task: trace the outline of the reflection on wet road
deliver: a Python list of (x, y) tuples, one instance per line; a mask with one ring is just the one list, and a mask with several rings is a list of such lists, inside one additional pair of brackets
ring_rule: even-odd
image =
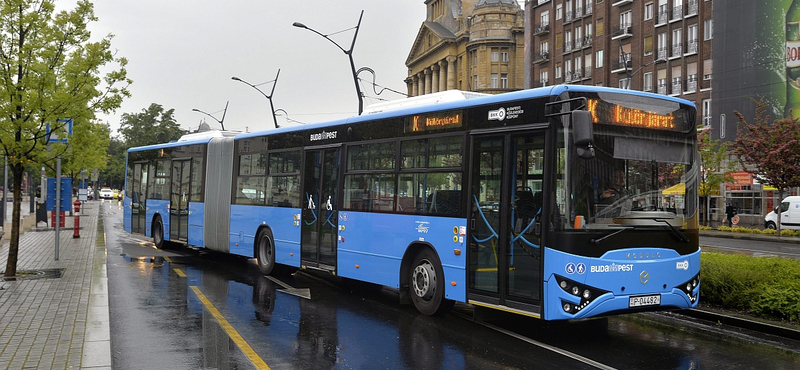
[[(598, 367), (575, 358), (585, 357), (609, 368), (626, 369), (718, 369), (745, 368), (800, 369), (800, 358), (796, 351), (749, 337), (663, 315), (643, 314), (574, 323), (548, 323), (517, 317), (510, 323), (499, 321), (494, 324), (533, 340), (526, 341), (467, 320), (457, 313), (434, 318), (421, 315), (411, 306), (400, 306), (396, 292), (366, 284), (320, 278), (303, 272), (277, 276), (275, 280), (261, 275), (252, 261), (180, 247), (168, 250), (158, 250), (145, 238), (124, 233), (121, 223), (121, 209), (110, 203), (104, 204), (107, 239), (113, 363), (115, 369), (245, 369), (260, 368), (283, 369), (592, 369)], [(308, 289), (311, 299), (306, 299), (292, 289)], [(469, 306), (457, 306), (458, 313), (469, 314)], [(563, 350), (563, 354), (537, 344), (534, 341)]]

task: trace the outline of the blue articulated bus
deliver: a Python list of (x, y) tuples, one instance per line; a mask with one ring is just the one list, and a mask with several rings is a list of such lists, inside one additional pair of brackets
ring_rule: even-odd
[(499, 310), (550, 320), (575, 319), (636, 311), (694, 307), (698, 304), (700, 259), (697, 196), (699, 163), (695, 122), (696, 107), (690, 102), (667, 96), (601, 87), (561, 85), (543, 88), (414, 106), (412, 98), (394, 108), (341, 120), (248, 133), (191, 139), (128, 150), (124, 222), (126, 231), (151, 237), (159, 248), (168, 241), (255, 258), (262, 273), (273, 274), (277, 269), (317, 269), (337, 276), (397, 288), (402, 302), (413, 303), (420, 312), (431, 315), (447, 312), (457, 300), (485, 312)]

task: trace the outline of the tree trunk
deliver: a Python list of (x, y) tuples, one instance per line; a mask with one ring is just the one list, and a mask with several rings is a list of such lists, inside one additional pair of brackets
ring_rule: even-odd
[(13, 176), (13, 206), (12, 217), (11, 238), (9, 244), (9, 251), (4, 276), (9, 277), (15, 276), (17, 272), (17, 267), (19, 247), (20, 229), (21, 200), (22, 196), (22, 180), (24, 168), (22, 164), (15, 163), (9, 166)]

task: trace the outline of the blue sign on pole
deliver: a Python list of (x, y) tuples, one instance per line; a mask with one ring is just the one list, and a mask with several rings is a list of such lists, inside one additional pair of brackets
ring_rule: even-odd
[[(71, 206), (72, 190), (72, 178), (61, 178), (61, 202), (60, 211), (68, 212)], [(56, 211), (55, 201), (56, 202), (56, 178), (47, 178), (46, 211)]]

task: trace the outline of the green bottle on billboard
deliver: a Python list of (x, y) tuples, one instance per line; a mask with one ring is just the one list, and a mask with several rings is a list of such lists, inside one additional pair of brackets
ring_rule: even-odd
[(793, 115), (800, 117), (800, 0), (794, 0), (786, 13), (786, 29), (785, 33), (786, 37), (786, 87), (787, 91), (786, 104), (784, 111), (784, 116), (788, 117), (794, 108), (798, 109)]

